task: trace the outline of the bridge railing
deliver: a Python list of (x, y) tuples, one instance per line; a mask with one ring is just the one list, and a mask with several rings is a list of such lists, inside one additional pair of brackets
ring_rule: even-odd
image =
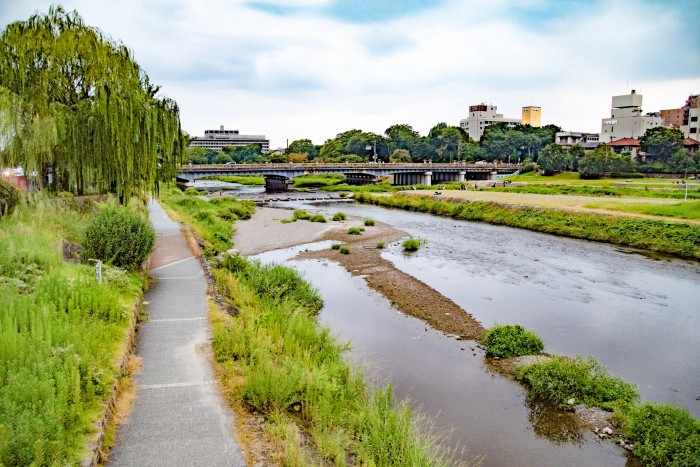
[(246, 164), (186, 164), (181, 167), (181, 172), (222, 171), (251, 171), (285, 169), (307, 170), (311, 172), (317, 170), (340, 169), (361, 169), (365, 170), (378, 169), (412, 169), (426, 171), (433, 169), (452, 169), (461, 168), (480, 171), (493, 170), (510, 170), (515, 171), (521, 166), (517, 164), (498, 164), (494, 163), (482, 164), (471, 164), (455, 162), (456, 163), (380, 163), (376, 164), (370, 163), (280, 163)]

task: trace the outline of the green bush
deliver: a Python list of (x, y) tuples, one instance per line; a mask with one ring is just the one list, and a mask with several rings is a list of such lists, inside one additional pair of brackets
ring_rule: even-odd
[(558, 405), (565, 405), (568, 399), (573, 398), (578, 402), (583, 402), (588, 405), (595, 406), (610, 410), (619, 405), (631, 404), (637, 401), (639, 397), (635, 386), (618, 377), (608, 374), (604, 367), (593, 357), (584, 359), (580, 356), (574, 359), (560, 356), (556, 356), (548, 360), (537, 362), (525, 367), (520, 370), (520, 377), (528, 382), (533, 394), (544, 396)]
[(347, 233), (351, 235), (362, 235), (365, 229), (361, 227), (352, 227), (348, 229)]
[(404, 251), (413, 252), (418, 250), (422, 244), (424, 242), (420, 239), (416, 238), (411, 238), (404, 240), (402, 244)]
[(695, 466), (700, 465), (700, 421), (691, 417), (687, 410), (665, 404), (647, 403), (631, 409), (626, 416), (624, 432), (630, 439), (634, 445), (634, 452), (645, 464), (655, 466)]
[(340, 253), (345, 254), (349, 254), (350, 252), (350, 248), (344, 245), (339, 248)]
[(369, 219), (369, 218), (364, 220), (364, 225), (367, 226), (373, 226), (375, 225), (375, 221), (373, 219)]
[(147, 257), (155, 242), (155, 233), (149, 221), (144, 219), (137, 213), (126, 207), (120, 207), (113, 204), (107, 204), (95, 215), (88, 222), (82, 240), (81, 260), (85, 262), (92, 260), (99, 260), (118, 267), (133, 268), (138, 267)]
[(335, 250), (341, 249), (340, 248), (342, 245), (339, 243), (335, 243), (331, 245), (331, 248)]
[(505, 358), (526, 355), (537, 355), (541, 353), (544, 348), (543, 342), (534, 332), (527, 330), (522, 325), (497, 325), (484, 333), (484, 341), (487, 348), (488, 354), (496, 357)]
[(191, 187), (185, 189), (184, 194), (188, 196), (196, 196), (200, 194), (199, 190), (195, 188)]
[(293, 215), (293, 219), (296, 220), (307, 220), (310, 218), (310, 214), (303, 210), (294, 210)]
[(334, 214), (332, 220), (335, 221), (342, 221), (346, 219), (346, 214), (340, 211)]
[(529, 162), (531, 163), (527, 163), (523, 164), (519, 172), (522, 174), (536, 171), (538, 167), (535, 163)]
[(323, 215), (319, 214), (315, 214), (310, 216), (309, 216), (308, 220), (311, 222), (326, 223), (327, 221), (325, 217)]
[(14, 186), (0, 179), (0, 216), (7, 214), (11, 214), (19, 203), (21, 195), (20, 191)]
[(376, 246), (378, 249), (382, 249), (385, 248), (385, 243), (383, 242), (378, 242), (376, 245)]

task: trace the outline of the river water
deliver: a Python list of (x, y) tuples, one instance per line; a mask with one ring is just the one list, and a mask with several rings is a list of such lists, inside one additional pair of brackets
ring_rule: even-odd
[[(400, 269), (422, 280), (464, 308), (486, 326), (518, 323), (535, 331), (545, 342), (547, 352), (568, 355), (593, 355), (614, 373), (637, 385), (644, 400), (671, 402), (687, 408), (697, 418), (700, 413), (700, 264), (677, 260), (652, 259), (637, 252), (609, 245), (552, 236), (500, 226), (457, 221), (423, 214), (362, 205), (323, 206), (300, 203), (284, 203), (288, 207), (333, 212), (341, 210), (350, 215), (370, 217), (427, 240), (427, 245), (412, 255), (403, 254), (398, 244), (390, 245), (383, 256)], [(625, 465), (624, 452), (609, 443), (598, 444), (587, 434), (578, 433), (564, 414), (528, 402), (522, 387), (488, 371), (480, 350), (470, 343), (437, 333), (420, 321), (399, 313), (378, 293), (334, 263), (315, 261), (294, 261), (289, 263), (303, 272), (320, 289), (326, 304), (319, 317), (343, 340), (352, 340), (353, 358), (364, 362), (379, 381), (392, 381), (399, 397), (407, 397), (442, 429), (450, 429), (449, 445), (467, 449), (463, 459), (484, 455), (483, 465)], [(293, 248), (260, 255), (266, 260), (282, 261), (293, 255)]]

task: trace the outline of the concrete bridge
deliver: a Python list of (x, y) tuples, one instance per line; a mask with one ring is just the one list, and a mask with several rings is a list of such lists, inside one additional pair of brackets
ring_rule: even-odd
[(232, 164), (184, 165), (176, 177), (179, 182), (192, 182), (200, 178), (215, 175), (261, 175), (265, 177), (267, 190), (272, 191), (287, 190), (294, 177), (309, 174), (325, 174), (340, 173), (345, 175), (348, 184), (362, 184), (373, 183), (380, 177), (389, 176), (392, 185), (429, 185), (447, 182), (462, 182), (470, 180), (490, 180), (501, 174), (512, 174), (520, 168), (519, 164), (472, 164), (460, 163), (442, 164), (420, 163), (271, 163), (264, 164)]

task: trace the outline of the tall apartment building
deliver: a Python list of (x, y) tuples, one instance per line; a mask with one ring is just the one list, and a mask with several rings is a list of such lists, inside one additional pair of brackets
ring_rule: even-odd
[(663, 119), (664, 126), (671, 128), (680, 128), (683, 124), (684, 111), (683, 108), (678, 108), (676, 109), (665, 109), (660, 111), (660, 114)]
[(541, 127), (541, 107), (537, 106), (527, 106), (522, 108), (522, 125), (529, 125), (533, 127)]
[(612, 102), (611, 117), (602, 119), (600, 137), (600, 143), (606, 143), (624, 138), (639, 138), (644, 135), (648, 129), (663, 125), (663, 118), (659, 115), (650, 114), (642, 115), (642, 104), (643, 96), (632, 89), (631, 94), (615, 96), (612, 97)]
[(469, 116), (465, 119), (460, 120), (460, 127), (464, 129), (473, 140), (479, 141), (486, 127), (493, 123), (505, 123), (511, 127), (521, 123), (521, 119), (504, 118), (502, 114), (497, 114), (497, 106), (489, 104), (482, 103), (477, 105), (473, 105), (469, 107)]
[(683, 123), (680, 128), (686, 138), (691, 138), (697, 140), (700, 136), (700, 95), (690, 95), (688, 98), (683, 108)]
[(201, 147), (215, 151), (221, 152), (224, 147), (242, 147), (251, 144), (260, 144), (262, 153), (267, 153), (269, 150), (269, 142), (264, 135), (241, 135), (238, 130), (225, 130), (222, 124), (219, 130), (205, 130), (205, 137), (196, 137), (190, 142), (190, 146)]

